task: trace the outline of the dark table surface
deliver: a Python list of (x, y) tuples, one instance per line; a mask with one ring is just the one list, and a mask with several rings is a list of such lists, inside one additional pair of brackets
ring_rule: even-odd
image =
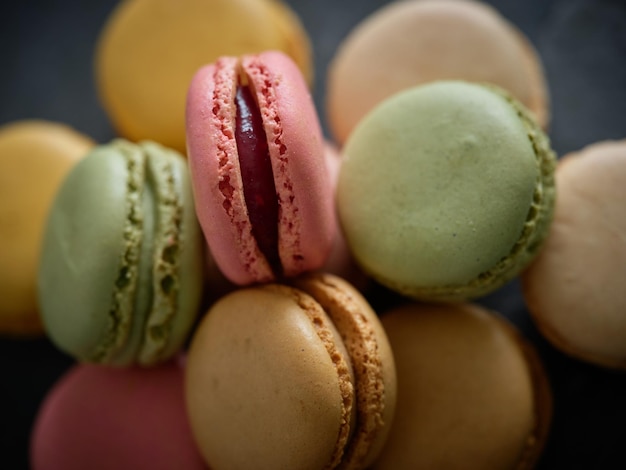
[[(529, 36), (543, 58), (552, 100), (552, 118), (550, 134), (554, 148), (561, 155), (600, 140), (626, 138), (626, 0), (490, 0), (491, 4)], [(95, 41), (116, 0), (87, 1), (73, 0), (22, 0), (2, 3), (0, 7), (0, 124), (20, 119), (39, 118), (65, 122), (102, 143), (114, 137), (114, 131), (97, 99), (93, 77), (92, 60)], [(538, 349), (549, 375), (555, 399), (554, 416), (549, 440), (540, 464), (540, 469), (625, 469), (626, 462), (626, 373), (599, 368), (568, 357), (556, 350), (539, 335), (528, 315), (521, 297), (518, 283), (515, 281), (479, 302), (500, 312), (513, 321)], [(72, 360), (54, 348), (47, 339), (19, 340), (0, 338), (0, 469), (26, 469), (30, 430), (39, 404), (55, 380), (72, 364)], [(339, 43), (359, 21), (389, 1), (379, 0), (290, 0), (289, 4), (298, 12), (312, 39), (316, 66), (315, 97), (325, 129), (323, 103), (326, 68)]]

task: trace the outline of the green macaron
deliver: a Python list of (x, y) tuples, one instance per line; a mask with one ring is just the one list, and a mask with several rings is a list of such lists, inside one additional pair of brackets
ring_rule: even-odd
[(496, 289), (517, 275), (533, 258), (547, 233), (551, 221), (555, 197), (554, 172), (556, 158), (548, 139), (527, 110), (504, 91), (492, 86), (455, 81), (440, 81), (405, 90), (383, 101), (361, 121), (346, 142), (338, 186), (337, 199), (340, 221), (350, 247), (359, 265), (381, 283), (405, 295), (420, 299), (439, 300), (458, 300), (482, 296)]
[(181, 348), (196, 318), (202, 290), (202, 239), (196, 219), (186, 160), (177, 153), (152, 142), (133, 143), (115, 139), (110, 144), (98, 146), (71, 170), (56, 196), (48, 217), (41, 254), (38, 278), (38, 293), (44, 324), (50, 338), (59, 348), (82, 361), (124, 366), (134, 364), (151, 365), (169, 358)]

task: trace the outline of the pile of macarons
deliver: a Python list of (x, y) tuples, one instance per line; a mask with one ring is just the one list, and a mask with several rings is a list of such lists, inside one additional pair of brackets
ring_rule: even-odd
[[(0, 127), (1, 334), (16, 337), (44, 335), (76, 364), (49, 390), (31, 430), (30, 457), (33, 470), (114, 469), (333, 469), (534, 468), (550, 435), (553, 401), (549, 377), (533, 344), (504, 316), (481, 305), (480, 299), (519, 278), (526, 304), (539, 331), (556, 348), (597, 368), (626, 369), (626, 270), (626, 218), (619, 202), (626, 199), (626, 141), (601, 142), (559, 159), (549, 144), (550, 100), (540, 58), (525, 35), (489, 5), (473, 0), (410, 0), (390, 2), (355, 27), (335, 53), (326, 78), (327, 136), (312, 96), (313, 50), (301, 21), (286, 3), (275, 0), (124, 0), (101, 30), (95, 55), (95, 77), (100, 100), (119, 136), (100, 143), (62, 124), (40, 120), (18, 122)], [(37, 192), (24, 190), (26, 178), (37, 181)]]

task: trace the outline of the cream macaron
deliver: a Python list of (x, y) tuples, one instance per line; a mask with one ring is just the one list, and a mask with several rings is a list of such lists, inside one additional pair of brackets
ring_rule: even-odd
[(360, 119), (379, 102), (403, 89), (437, 80), (460, 80), (491, 83), (505, 89), (531, 110), (540, 125), (545, 128), (550, 116), (547, 86), (538, 54), (523, 33), (487, 3), (465, 0), (412, 0), (389, 3), (361, 22), (341, 44), (328, 69), (326, 106), (330, 127), (336, 139), (343, 144)]
[(522, 275), (523, 292), (532, 317), (545, 337), (561, 350), (575, 357), (602, 366), (626, 369), (626, 254), (626, 215), (623, 208), (626, 197), (626, 140), (600, 142), (567, 155), (559, 161), (556, 173), (557, 193), (554, 221), (544, 246), (536, 259)]
[(426, 304), (408, 304), (383, 314), (382, 321), (393, 351), (397, 369), (398, 390), (396, 414), (386, 444), (373, 469), (465, 469), (504, 470), (533, 468), (541, 454), (549, 432), (552, 413), (552, 393), (539, 356), (534, 349), (506, 319), (477, 305), (467, 304), (432, 305)]

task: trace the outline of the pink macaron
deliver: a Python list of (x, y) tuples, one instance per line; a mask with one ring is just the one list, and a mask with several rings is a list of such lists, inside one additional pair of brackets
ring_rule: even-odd
[(323, 136), (311, 95), (299, 70), (289, 57), (279, 52), (270, 51), (241, 57), (223, 57), (197, 71), (188, 89), (186, 115), (187, 146), (196, 204), (196, 211), (208, 244), (217, 264), (227, 278), (239, 285), (269, 281), (320, 268), (328, 257), (336, 230), (336, 222), (333, 215), (333, 193), (325, 162)]
[(203, 470), (207, 468), (194, 443), (184, 404), (183, 380), (184, 368), (177, 360), (157, 367), (145, 369), (136, 368), (119, 369), (87, 364), (74, 366), (56, 383), (44, 400), (38, 413), (31, 438), (31, 469), (36, 470), (147, 470), (170, 469)]

